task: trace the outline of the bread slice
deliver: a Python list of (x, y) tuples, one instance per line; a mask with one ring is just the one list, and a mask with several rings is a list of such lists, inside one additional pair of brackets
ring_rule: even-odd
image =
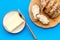
[(42, 11), (44, 9), (49, 2), (51, 0), (40, 0), (40, 4)]
[(50, 11), (50, 14), (49, 15), (55, 14), (54, 13), (58, 6), (58, 3), (56, 3), (52, 8)]
[(50, 0), (50, 1), (46, 7), (45, 12), (48, 13), (52, 8), (56, 1), (57, 0)]
[(48, 24), (49, 22), (48, 18), (44, 15), (42, 14), (38, 14), (37, 17), (39, 21), (43, 24)]
[(11, 15), (12, 16), (7, 19), (6, 20), (5, 24), (4, 24), (8, 31), (11, 32), (13, 31), (21, 25), (24, 21), (19, 15), (18, 13), (10, 12), (15, 14)]
[(36, 15), (39, 14), (40, 10), (39, 5), (36, 4), (32, 6), (32, 12), (35, 20), (36, 19), (37, 19)]
[(58, 5), (56, 11), (55, 9), (53, 16), (52, 14), (52, 18), (54, 18), (60, 15), (60, 5)]

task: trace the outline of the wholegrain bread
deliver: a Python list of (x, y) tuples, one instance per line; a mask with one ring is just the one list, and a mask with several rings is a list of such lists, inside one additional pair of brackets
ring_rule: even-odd
[(47, 5), (45, 9), (45, 13), (46, 11), (47, 15), (52, 8), (56, 1), (57, 0), (50, 0), (50, 1)]

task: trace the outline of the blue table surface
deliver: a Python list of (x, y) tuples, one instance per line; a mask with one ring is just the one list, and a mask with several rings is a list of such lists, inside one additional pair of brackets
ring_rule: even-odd
[(34, 40), (34, 39), (31, 34), (26, 25), (25, 27), (22, 32), (21, 32), (17, 34), (11, 34), (7, 32), (4, 28), (2, 23), (4, 15), (8, 12), (14, 10), (18, 11), (16, 10), (20, 9), (22, 13), (25, 17), (28, 23), (35, 34), (37, 38), (37, 40), (60, 40), (60, 24), (59, 24), (53, 28), (46, 29), (42, 28), (39, 27), (34, 24), (31, 20), (29, 16), (29, 11), (28, 13), (29, 5), (31, 0), (0, 0), (0, 40)]

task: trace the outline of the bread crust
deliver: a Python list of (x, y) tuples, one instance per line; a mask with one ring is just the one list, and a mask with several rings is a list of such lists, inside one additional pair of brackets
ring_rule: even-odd
[(54, 0), (50, 0), (50, 1), (46, 7), (45, 9), (45, 13), (49, 14), (50, 16), (49, 12), (52, 8), (56, 1)]

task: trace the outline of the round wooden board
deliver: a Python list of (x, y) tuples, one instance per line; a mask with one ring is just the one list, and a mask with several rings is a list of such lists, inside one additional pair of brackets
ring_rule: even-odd
[(43, 13), (42, 14), (46, 16), (47, 16), (48, 20), (49, 19), (49, 23), (50, 24), (46, 25), (43, 24), (39, 21), (34, 20), (34, 18), (32, 12), (32, 6), (36, 4), (39, 5), (40, 8), (40, 5), (39, 0), (31, 0), (29, 8), (29, 14), (31, 19), (34, 23), (40, 27), (45, 28), (50, 28), (56, 26), (60, 21), (60, 14), (57, 18), (53, 19), (49, 18), (47, 15)]

